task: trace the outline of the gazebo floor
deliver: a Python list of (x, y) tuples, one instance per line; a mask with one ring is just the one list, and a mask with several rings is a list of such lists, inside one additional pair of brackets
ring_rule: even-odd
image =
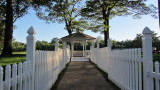
[(71, 61), (89, 61), (89, 58), (85, 57), (75, 57), (71, 58)]

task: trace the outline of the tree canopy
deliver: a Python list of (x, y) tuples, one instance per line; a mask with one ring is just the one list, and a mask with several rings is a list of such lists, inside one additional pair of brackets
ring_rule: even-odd
[[(0, 25), (2, 25), (2, 27), (1, 26), (0, 30), (5, 33), (0, 33), (1, 34), (5, 34), (0, 37), (4, 37), (4, 45), (3, 50), (1, 54), (2, 55), (8, 55), (12, 54), (12, 47), (13, 31), (13, 23), (18, 19), (28, 13), (28, 8), (32, 6), (33, 6), (35, 10), (39, 7), (42, 6), (51, 5), (49, 4), (53, 1), (51, 0), (46, 0), (48, 1), (40, 0), (1, 0), (0, 3), (0, 7), (1, 5), (0, 10), (0, 19), (1, 17)], [(3, 26), (4, 26), (6, 27), (3, 28)]]
[(54, 23), (56, 22), (61, 23), (65, 23), (65, 28), (68, 32), (68, 34), (73, 34), (71, 33), (77, 30), (75, 29), (78, 29), (82, 31), (83, 31), (87, 24), (86, 22), (80, 19), (81, 18), (80, 15), (81, 13), (80, 12), (83, 7), (82, 0), (56, 0), (58, 1), (54, 1), (52, 5), (44, 8), (39, 9), (37, 12), (38, 17), (43, 20), (46, 20), (47, 23), (51, 23), (50, 22)]
[(102, 32), (104, 35), (105, 46), (107, 46), (107, 41), (109, 37), (109, 20), (115, 17), (116, 16), (124, 16), (133, 15), (133, 18), (141, 18), (141, 15), (150, 15), (155, 18), (157, 18), (156, 13), (157, 13), (157, 9), (154, 5), (150, 4), (152, 5), (147, 6), (143, 0), (132, 0), (134, 1), (128, 0), (88, 0), (87, 2), (86, 0), (86, 5), (84, 9), (82, 9), (82, 15), (85, 20), (88, 20), (89, 24), (89, 25), (88, 29), (93, 31), (94, 32)]

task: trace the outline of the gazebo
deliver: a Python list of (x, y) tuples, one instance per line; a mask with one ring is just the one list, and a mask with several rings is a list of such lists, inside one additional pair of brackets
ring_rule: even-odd
[[(83, 33), (79, 32), (78, 28), (77, 31), (77, 32), (70, 35), (65, 36), (61, 38), (62, 40), (63, 41), (67, 43), (72, 43), (70, 44), (71, 46), (71, 61), (78, 61), (76, 60), (80, 61), (81, 59), (85, 60), (83, 59), (87, 60), (89, 58), (87, 56), (86, 43), (89, 42), (93, 45), (94, 45), (94, 40), (97, 39), (93, 37)], [(83, 47), (82, 56), (80, 57), (75, 57), (74, 54), (74, 43), (76, 43), (77, 42), (81, 43), (81, 44)], [(79, 53), (75, 52), (78, 54), (81, 54)]]

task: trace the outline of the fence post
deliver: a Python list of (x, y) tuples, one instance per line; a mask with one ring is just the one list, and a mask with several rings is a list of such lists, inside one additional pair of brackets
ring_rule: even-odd
[(30, 86), (31, 86), (30, 90), (34, 90), (34, 78), (35, 64), (35, 36), (34, 38), (35, 33), (36, 33), (34, 28), (32, 27), (30, 27), (27, 32), (29, 35), (27, 37), (27, 46), (26, 51), (27, 55), (26, 53), (26, 59), (28, 63), (30, 60), (31, 64), (31, 79), (30, 82), (31, 80)]
[(152, 33), (148, 27), (145, 27), (142, 33), (143, 35), (142, 41), (143, 49), (143, 81), (144, 85), (143, 83), (144, 90), (152, 90), (151, 87), (151, 83), (154, 83), (150, 81), (149, 73), (152, 60), (152, 39), (151, 35)]
[(56, 38), (55, 41), (55, 51), (58, 51), (58, 38)]

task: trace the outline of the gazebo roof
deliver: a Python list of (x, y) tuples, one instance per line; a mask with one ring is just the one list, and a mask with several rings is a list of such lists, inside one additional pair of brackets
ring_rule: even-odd
[(72, 33), (74, 34), (68, 35), (67, 36), (60, 38), (63, 40), (76, 38), (86, 38), (86, 40), (90, 40), (97, 39), (93, 37), (86, 34), (85, 34), (78, 32), (76, 33)]

